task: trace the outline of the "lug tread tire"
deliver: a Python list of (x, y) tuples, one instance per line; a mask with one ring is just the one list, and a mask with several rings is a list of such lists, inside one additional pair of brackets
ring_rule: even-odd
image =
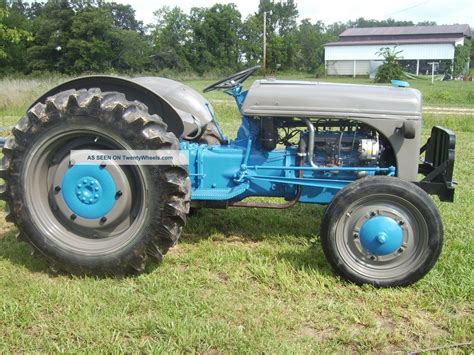
[(112, 275), (119, 276), (135, 272), (143, 272), (151, 260), (159, 262), (170, 247), (176, 243), (181, 234), (189, 212), (191, 183), (185, 166), (149, 166), (148, 171), (153, 183), (146, 187), (151, 190), (149, 199), (157, 210), (147, 221), (148, 225), (144, 229), (133, 249), (128, 248), (125, 253), (115, 255), (106, 263), (96, 262), (92, 264), (82, 263), (80, 258), (67, 258), (59, 251), (47, 245), (49, 241), (39, 237), (35, 227), (28, 217), (27, 208), (24, 202), (23, 188), (20, 184), (20, 175), (26, 152), (42, 134), (53, 126), (66, 125), (92, 113), (94, 117), (102, 127), (109, 127), (113, 125), (134, 149), (179, 149), (179, 142), (174, 134), (166, 131), (167, 126), (159, 116), (149, 114), (146, 106), (138, 101), (128, 101), (122, 93), (114, 92), (104, 92), (94, 89), (69, 90), (59, 93), (46, 99), (45, 103), (37, 103), (20, 120), (12, 130), (12, 136), (8, 138), (3, 149), (3, 157), (0, 164), (0, 176), (6, 183), (0, 188), (0, 198), (6, 201), (6, 218), (16, 224), (19, 231), (16, 239), (26, 242), (32, 246), (35, 253), (44, 256), (54, 270), (60, 270), (75, 274)]
[(199, 143), (201, 144), (214, 145), (221, 145), (222, 143), (221, 138), (216, 126), (215, 126), (214, 122), (209, 122), (206, 127), (206, 128), (203, 133), (199, 139)]

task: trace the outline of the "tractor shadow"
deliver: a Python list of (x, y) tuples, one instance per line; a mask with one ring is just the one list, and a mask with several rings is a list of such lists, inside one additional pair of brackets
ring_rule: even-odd
[(300, 204), (288, 209), (281, 210), (269, 209), (245, 208), (211, 209), (201, 209), (194, 215), (188, 218), (188, 222), (179, 243), (195, 244), (205, 240), (211, 240), (224, 243), (257, 243), (263, 241), (268, 241), (286, 243), (295, 243), (309, 245), (302, 251), (288, 251), (277, 254), (278, 258), (286, 260), (298, 270), (310, 267), (316, 269), (323, 274), (333, 274), (324, 256), (319, 239), (319, 229), (325, 206)]
[(238, 237), (247, 242), (257, 242), (265, 240), (280, 240), (287, 237), (300, 237), (313, 238), (319, 235), (319, 227), (324, 211), (324, 207), (311, 205), (298, 205), (291, 208), (282, 210), (272, 209), (242, 208), (214, 209), (199, 209), (195, 215), (188, 217), (187, 225), (179, 242), (192, 243), (196, 243), (219, 235), (227, 238)]
[[(323, 274), (332, 274), (323, 254), (319, 240), (319, 228), (321, 219), (324, 212), (324, 207), (312, 205), (298, 205), (293, 208), (282, 210), (246, 208), (212, 209), (203, 209), (198, 211), (196, 215), (188, 218), (188, 222), (179, 243), (184, 244), (196, 244), (208, 240), (225, 243), (257, 243), (263, 241), (269, 241), (289, 243), (303, 243), (308, 246), (302, 251), (285, 251), (277, 254), (278, 258), (288, 261), (297, 270), (310, 267), (316, 269)], [(48, 273), (52, 275), (45, 259), (32, 256), (32, 248), (23, 242), (18, 242), (15, 237), (17, 229), (12, 225), (9, 229), (2, 230), (0, 234), (0, 260), (7, 260), (12, 264), (22, 266), (32, 272)]]
[(47, 263), (43, 258), (34, 257), (32, 254), (32, 248), (24, 242), (18, 242), (15, 237), (16, 233), (16, 230), (12, 230), (5, 233), (0, 234), (0, 260), (8, 260), (12, 264), (22, 266), (32, 272), (50, 273)]

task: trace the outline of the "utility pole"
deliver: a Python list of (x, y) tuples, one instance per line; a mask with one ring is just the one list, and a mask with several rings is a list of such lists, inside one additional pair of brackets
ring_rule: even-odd
[(263, 12), (263, 59), (262, 68), (263, 74), (265, 77), (266, 73), (266, 21), (266, 12)]
[(432, 79), (431, 81), (433, 85), (434, 83), (434, 72), (435, 64), (438, 64), (438, 62), (429, 62), (428, 64), (432, 66)]

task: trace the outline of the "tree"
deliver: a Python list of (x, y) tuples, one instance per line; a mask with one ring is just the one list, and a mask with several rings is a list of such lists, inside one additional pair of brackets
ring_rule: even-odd
[(334, 41), (337, 40), (338, 36), (347, 29), (349, 28), (349, 24), (340, 22), (334, 22), (334, 23), (327, 26), (326, 29), (326, 34), (331, 35)]
[(57, 1), (49, 1), (43, 5), (37, 6), (34, 10), (34, 16), (31, 20), (31, 26), (35, 29), (34, 34), (34, 40), (27, 51), (28, 63), (25, 69), (29, 72), (34, 71), (65, 71), (69, 63), (66, 63), (64, 48), (65, 49), (70, 37), (72, 23), (75, 14), (68, 0), (59, 0)]
[(20, 41), (14, 41), (0, 40), (0, 50), (6, 54), (0, 58), (0, 71), (5, 73), (18, 72), (23, 70), (27, 64), (26, 53), (28, 47), (31, 43), (33, 36), (30, 26), (30, 22), (26, 14), (28, 11), (29, 7), (28, 3), (24, 3), (19, 0), (13, 0), (7, 3), (6, 0), (0, 0), (0, 9), (4, 9), (8, 14), (0, 20), (0, 25), (4, 28), (8, 28), (27, 33), (27, 37), (23, 37)]
[(234, 4), (217, 4), (209, 8), (192, 8), (190, 16), (190, 24), (193, 35), (190, 47), (189, 60), (195, 71), (202, 73), (213, 68), (223, 69), (230, 72), (238, 68), (240, 57), (239, 43), (240, 31), (242, 25), (241, 20), (241, 15)]
[(434, 21), (426, 20), (428, 21), (422, 21), (417, 23), (416, 26), (434, 26), (438, 24)]
[(114, 25), (116, 28), (138, 32), (144, 34), (144, 26), (142, 21), (138, 21), (135, 16), (135, 11), (131, 5), (120, 4), (113, 2), (104, 2), (100, 7), (109, 12), (113, 19)]
[(261, 62), (262, 58), (263, 40), (263, 26), (258, 15), (249, 15), (245, 20), (242, 26), (240, 33), (241, 33), (240, 44), (241, 59), (245, 62), (247, 66), (254, 66)]
[[(242, 21), (240, 13), (234, 4), (219, 4), (206, 8), (193, 8), (188, 15), (177, 7), (173, 8), (165, 7), (155, 12), (156, 22), (147, 27), (137, 20), (132, 6), (104, 0), (49, 0), (29, 2), (22, 0), (0, 0), (0, 27), (0, 71), (56, 71), (75, 74), (84, 71), (109, 71), (132, 72), (170, 68), (176, 70), (191, 70), (202, 73), (212, 70), (229, 72), (237, 70), (243, 66), (249, 66), (261, 63), (263, 51), (263, 17), (266, 12), (267, 24), (267, 67), (274, 71), (279, 64), (284, 69), (297, 69), (314, 73), (319, 72), (324, 64), (324, 44), (335, 40), (346, 29), (352, 27), (396, 26), (414, 25), (411, 21), (398, 21), (393, 19), (379, 20), (360, 18), (345, 23), (337, 22), (326, 26), (320, 21), (313, 23), (307, 19), (298, 24), (298, 10), (295, 0), (259, 0), (257, 11)], [(416, 25), (433, 25), (430, 20)]]
[(397, 51), (395, 46), (393, 49), (389, 47), (384, 47), (379, 50), (376, 54), (384, 58), (384, 63), (379, 67), (375, 76), (375, 82), (382, 83), (387, 83), (392, 80), (399, 79), (403, 78), (404, 74), (398, 60), (399, 58), (399, 54), (403, 51)]
[(362, 18), (359, 18), (354, 21), (349, 21), (348, 23), (348, 27), (391, 27), (410, 26), (414, 26), (414, 23), (411, 21), (403, 21), (395, 20), (391, 18), (385, 19), (387, 20), (381, 20), (367, 19), (360, 17)]
[(5, 23), (8, 17), (9, 13), (6, 8), (0, 8), (0, 58), (7, 58), (8, 54), (6, 47), (9, 44), (17, 44), (24, 40), (29, 41), (32, 39), (31, 33), (24, 30), (13, 27), (10, 27)]
[(298, 50), (295, 41), (297, 30), (297, 22), (298, 12), (297, 7), (293, 0), (288, 0), (285, 2), (280, 2), (276, 3), (275, 8), (278, 20), (278, 34), (283, 39), (285, 60), (281, 60), (280, 63), (286, 68), (294, 68), (294, 62), (293, 58)]
[(107, 70), (111, 68), (111, 63), (118, 52), (118, 48), (113, 48), (114, 38), (112, 34), (113, 26), (113, 19), (110, 13), (104, 9), (88, 6), (78, 12), (74, 17), (71, 24), (70, 37), (66, 44), (66, 52), (65, 56), (67, 72), (76, 73), (91, 71), (97, 72)]
[(112, 68), (121, 72), (138, 72), (147, 70), (151, 67), (152, 61), (152, 48), (149, 42), (141, 33), (131, 30), (127, 30), (115, 28), (111, 31), (110, 35), (112, 43), (112, 50), (113, 52), (110, 64)]
[(454, 67), (453, 74), (455, 78), (460, 75), (465, 74), (466, 70), (468, 69), (467, 66), (469, 62), (471, 53), (471, 42), (466, 40), (464, 45), (458, 45), (455, 47), (454, 60)]
[(325, 28), (323, 22), (317, 22), (316, 24), (312, 24), (309, 19), (303, 19), (299, 27), (296, 37), (296, 41), (299, 51), (296, 59), (297, 63), (297, 69), (312, 72), (316, 70), (320, 66), (324, 64), (324, 44), (333, 38), (333, 37), (325, 32)]
[(143, 24), (135, 19), (135, 12), (131, 6), (113, 3), (106, 3), (101, 0), (50, 0), (45, 3), (29, 8), (28, 20), (34, 30), (35, 40), (27, 51), (27, 71), (57, 71), (69, 73), (80, 73), (86, 71), (106, 71), (116, 69), (122, 71), (136, 71), (145, 70), (150, 67), (150, 45), (144, 33)]
[(278, 64), (280, 64), (287, 69), (294, 67), (294, 63), (293, 59), (298, 50), (295, 45), (294, 39), (296, 35), (298, 11), (294, 0), (281, 1), (276, 3), (272, 0), (260, 0), (258, 11), (256, 15), (260, 23), (263, 23), (263, 13), (267, 12), (267, 59), (268, 67), (275, 69)]
[(154, 13), (156, 19), (156, 23), (152, 30), (151, 36), (153, 44), (153, 59), (155, 68), (159, 70), (165, 68), (177, 69), (179, 70), (188, 69), (190, 66), (187, 58), (189, 57), (188, 51), (190, 42), (190, 36), (191, 30), (188, 17), (178, 6), (171, 9), (168, 7), (164, 7)]
[(474, 68), (474, 38), (471, 39), (471, 43), (470, 60), (470, 68)]

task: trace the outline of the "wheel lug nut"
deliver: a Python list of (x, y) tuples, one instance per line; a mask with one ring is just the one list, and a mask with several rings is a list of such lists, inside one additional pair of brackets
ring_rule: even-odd
[(117, 199), (123, 195), (123, 192), (120, 190), (119, 189), (116, 193), (116, 199)]
[(72, 220), (74, 220), (78, 217), (74, 214), (71, 214), (70, 219)]
[(62, 188), (58, 185), (59, 186), (55, 186), (54, 190), (57, 192), (59, 192), (61, 189)]
[(376, 257), (372, 255), (373, 256), (370, 256), (371, 261), (372, 260), (375, 260), (376, 258)]
[(106, 167), (106, 164), (105, 163), (101, 163), (100, 166), (101, 170), (102, 169)]
[(376, 215), (376, 212), (372, 211), (371, 213), (370, 211), (370, 216), (373, 217)]
[(94, 196), (95, 199), (99, 198), (99, 196), (100, 195), (96, 194)]
[(358, 239), (359, 238), (359, 234), (358, 233), (354, 233), (353, 236), (354, 239)]
[(401, 220), (397, 223), (401, 226), (405, 224), (405, 222)]
[(101, 218), (100, 221), (102, 224), (106, 222), (107, 220), (107, 219), (105, 216)]
[(401, 248), (399, 248), (398, 251), (398, 253), (402, 253), (404, 250)]

